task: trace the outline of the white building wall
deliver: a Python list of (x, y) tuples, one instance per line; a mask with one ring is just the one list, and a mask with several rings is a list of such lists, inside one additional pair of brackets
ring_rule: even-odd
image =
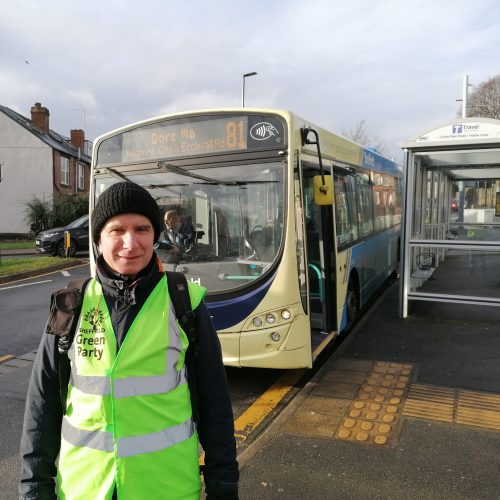
[(0, 151), (1, 175), (2, 179), (0, 183), (0, 233), (29, 233), (29, 226), (25, 221), (25, 203), (36, 195), (39, 199), (45, 199), (51, 202), (53, 193), (53, 176), (52, 169), (53, 165), (52, 148), (39, 139), (33, 134), (0, 111)]

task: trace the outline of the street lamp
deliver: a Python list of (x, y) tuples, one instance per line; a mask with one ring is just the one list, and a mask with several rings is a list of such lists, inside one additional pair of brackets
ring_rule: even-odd
[(252, 76), (257, 75), (257, 72), (249, 72), (251, 73), (246, 73), (242, 75), (242, 106), (244, 109), (245, 103), (245, 79)]

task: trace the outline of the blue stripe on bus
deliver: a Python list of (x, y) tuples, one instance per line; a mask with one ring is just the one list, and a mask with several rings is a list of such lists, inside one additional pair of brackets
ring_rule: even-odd
[(363, 148), (363, 166), (366, 168), (374, 169), (384, 173), (393, 175), (397, 177), (401, 177), (402, 173), (402, 169), (399, 165), (388, 159), (380, 155), (377, 151), (367, 148)]
[(219, 330), (228, 328), (238, 323), (247, 318), (263, 299), (275, 278), (275, 274), (268, 278), (268, 280), (259, 287), (243, 295), (225, 301), (213, 302), (207, 302), (207, 306), (212, 317), (216, 329)]
[[(388, 276), (389, 272), (397, 268), (397, 243), (400, 232), (400, 226), (398, 224), (376, 234), (364, 241), (355, 245), (349, 249), (351, 253), (348, 263), (350, 271), (349, 276), (354, 267), (357, 271), (360, 282), (360, 307), (363, 307), (368, 299), (380, 288)], [(345, 301), (344, 302), (340, 326), (340, 332), (347, 326), (347, 311)], [(387, 253), (390, 246), (390, 242), (392, 242), (391, 254)], [(387, 267), (380, 265), (384, 259), (388, 259), (384, 263)]]

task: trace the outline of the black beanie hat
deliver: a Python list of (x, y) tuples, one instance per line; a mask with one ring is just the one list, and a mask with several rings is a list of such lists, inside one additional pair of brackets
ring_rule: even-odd
[(100, 195), (92, 213), (91, 220), (91, 233), (93, 242), (98, 244), (102, 229), (108, 220), (114, 216), (126, 213), (131, 213), (143, 215), (151, 221), (154, 231), (154, 243), (158, 240), (162, 228), (159, 205), (146, 189), (132, 182), (126, 181), (111, 185), (104, 193)]

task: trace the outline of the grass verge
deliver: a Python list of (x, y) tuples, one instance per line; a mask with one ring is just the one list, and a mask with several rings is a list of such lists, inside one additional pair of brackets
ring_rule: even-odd
[(0, 242), (0, 250), (26, 249), (35, 249), (35, 244), (34, 240), (21, 240), (17, 241), (4, 241)]
[(63, 263), (77, 262), (80, 259), (64, 259), (57, 257), (42, 256), (44, 257), (22, 258), (2, 258), (0, 266), (0, 276), (4, 276), (24, 272), (41, 269)]

